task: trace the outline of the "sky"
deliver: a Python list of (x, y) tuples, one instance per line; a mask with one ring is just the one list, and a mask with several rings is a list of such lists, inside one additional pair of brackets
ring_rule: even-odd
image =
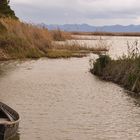
[(140, 24), (140, 0), (10, 0), (10, 4), (12, 8), (15, 12), (18, 17), (23, 21), (33, 23), (57, 24), (86, 24), (98, 26), (119, 24), (123, 25), (136, 24), (134, 25)]

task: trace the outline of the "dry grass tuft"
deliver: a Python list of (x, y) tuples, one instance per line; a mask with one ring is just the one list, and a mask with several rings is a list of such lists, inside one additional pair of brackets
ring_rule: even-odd
[(54, 41), (64, 41), (72, 39), (71, 33), (62, 31), (59, 29), (51, 31), (50, 32), (50, 33)]

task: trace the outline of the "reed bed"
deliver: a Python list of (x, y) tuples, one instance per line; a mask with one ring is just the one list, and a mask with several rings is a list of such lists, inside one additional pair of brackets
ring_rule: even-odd
[[(105, 47), (104, 45), (106, 44), (102, 45), (104, 44), (98, 44), (98, 47), (96, 43), (95, 47), (92, 47), (92, 48), (86, 44), (81, 44), (76, 41), (72, 41), (70, 42), (65, 42), (57, 43), (59, 42), (54, 43), (52, 49), (49, 50), (50, 53), (51, 51), (51, 55), (52, 53), (53, 51), (56, 55), (56, 58), (61, 55), (62, 56), (63, 56), (61, 52), (65, 53), (64, 54), (64, 57), (68, 57), (66, 55), (67, 53), (69, 58), (71, 56), (74, 57), (83, 57), (88, 55), (89, 53), (100, 54), (110, 51), (109, 50), (106, 45)], [(51, 56), (50, 54), (49, 53), (49, 58)], [(52, 55), (53, 58), (55, 56), (53, 55)]]
[(47, 50), (47, 48), (50, 48), (51, 46), (51, 37), (49, 33), (46, 29), (42, 29), (35, 26), (29, 24), (21, 23), (20, 21), (11, 19), (10, 18), (6, 18), (4, 19), (0, 19), (0, 32), (1, 30), (0, 39), (0, 50), (1, 54), (5, 54), (3, 58), (7, 59), (14, 58), (25, 58), (29, 57), (30, 58), (34, 58), (44, 56)]
[(83, 46), (78, 43), (70, 44), (66, 43), (62, 45), (63, 44), (58, 43), (58, 42), (72, 39), (71, 34), (59, 30), (57, 31), (49, 31), (46, 29), (33, 25), (25, 23), (20, 22), (19, 20), (15, 20), (10, 18), (0, 18), (0, 60), (16, 59), (19, 58), (21, 59), (26, 58), (33, 58), (48, 57), (53, 58), (58, 57), (78, 57), (78, 53), (79, 51), (79, 56), (81, 56), (81, 52), (86, 52), (86, 53), (102, 51), (103, 48), (99, 48), (93, 49), (95, 48), (89, 48), (85, 45), (86, 46)]
[(50, 33), (54, 41), (62, 41), (71, 40), (72, 38), (72, 36), (70, 32), (66, 32), (62, 31), (59, 29), (55, 30), (50, 31)]
[(130, 91), (134, 92), (139, 94), (140, 92), (140, 54), (138, 44), (139, 46), (138, 41), (136, 41), (130, 45), (130, 43), (127, 43), (128, 47), (128, 54), (126, 55), (124, 55), (117, 60), (115, 60), (111, 59), (108, 55), (100, 55), (98, 59), (97, 60), (93, 62), (93, 67), (91, 70), (92, 73), (100, 77), (105, 80), (112, 81), (121, 85)]

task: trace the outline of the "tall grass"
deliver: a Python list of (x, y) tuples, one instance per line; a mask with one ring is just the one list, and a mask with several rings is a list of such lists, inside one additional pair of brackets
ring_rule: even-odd
[[(51, 56), (50, 54), (53, 54), (52, 57), (53, 58), (58, 58), (60, 56), (69, 57), (73, 56), (71, 57), (81, 57), (86, 56), (90, 53), (91, 53), (101, 54), (107, 52), (108, 50), (107, 46), (102, 45), (104, 44), (99, 44), (101, 45), (97, 47), (97, 46), (91, 48), (91, 47), (86, 44), (81, 44), (76, 41), (71, 41), (69, 42), (59, 42), (61, 43), (55, 42), (53, 43), (53, 47), (49, 50), (49, 57)], [(65, 54), (63, 55), (62, 56), (62, 51)], [(55, 57), (54, 55), (55, 53), (56, 55)], [(65, 55), (67, 54), (68, 56)]]
[(72, 39), (71, 33), (62, 31), (59, 29), (55, 30), (50, 31), (50, 33), (54, 41), (64, 41)]
[(110, 57), (106, 55), (102, 56), (102, 55), (93, 63), (93, 67), (91, 70), (92, 73), (99, 76), (104, 79), (107, 80), (112, 81), (119, 84), (132, 91), (138, 93), (140, 92), (140, 59), (139, 46), (138, 41), (136, 41), (132, 43), (133, 44), (127, 43), (128, 49), (128, 54), (126, 55), (124, 55), (117, 60), (114, 60), (110, 58)]
[(35, 26), (29, 24), (21, 23), (20, 21), (14, 20), (10, 18), (6, 18), (2, 19), (1, 17), (0, 22), (0, 32), (1, 30), (0, 39), (0, 48), (1, 52), (5, 53), (9, 58), (14, 58), (35, 57), (39, 57), (45, 55), (47, 48), (50, 48), (51, 46), (51, 36), (47, 30), (39, 28)]
[(97, 52), (105, 50), (106, 52), (105, 48), (90, 48), (86, 46), (83, 46), (78, 43), (74, 43), (68, 44), (66, 43), (62, 44), (57, 42), (60, 41), (64, 41), (68, 39), (71, 39), (71, 34), (59, 30), (55, 31), (48, 31), (47, 29), (41, 28), (37, 26), (25, 23), (20, 22), (20, 21), (9, 18), (0, 18), (0, 60), (22, 58), (30, 58), (51, 57), (53, 58), (58, 57), (63, 57), (82, 56), (81, 53), (86, 53), (93, 52)]

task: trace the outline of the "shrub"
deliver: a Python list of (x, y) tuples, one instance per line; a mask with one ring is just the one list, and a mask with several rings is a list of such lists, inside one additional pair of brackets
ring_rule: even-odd
[(0, 0), (0, 18), (4, 17), (2, 18), (6, 17), (10, 17), (15, 19), (19, 19), (15, 16), (15, 12), (10, 8), (9, 3), (11, 1), (7, 0)]
[(107, 55), (99, 55), (99, 57), (96, 61), (95, 63), (94, 61), (94, 67), (92, 71), (93, 73), (98, 75), (102, 75), (103, 71), (103, 70), (106, 66), (111, 60), (111, 58)]

